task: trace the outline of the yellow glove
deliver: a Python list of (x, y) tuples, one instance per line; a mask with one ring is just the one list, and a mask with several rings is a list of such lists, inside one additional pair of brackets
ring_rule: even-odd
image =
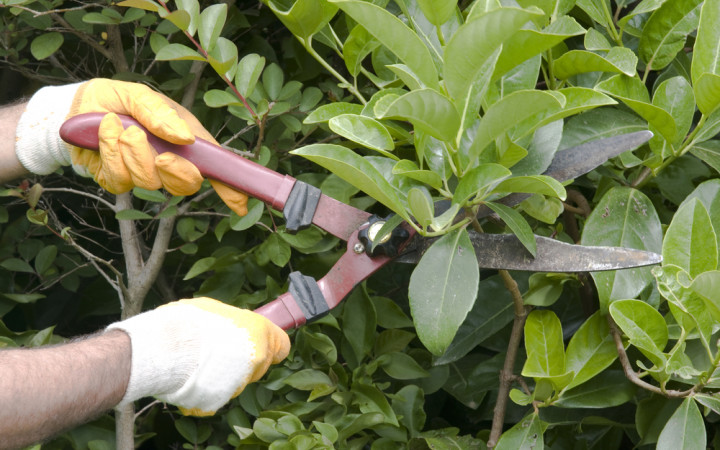
[(247, 384), (259, 380), (271, 365), (280, 362), (287, 356), (290, 346), (288, 334), (264, 317), (251, 311), (239, 309), (210, 298), (196, 298), (177, 301), (112, 325), (107, 329), (122, 329), (131, 337), (132, 361), (130, 380), (121, 405), (149, 395), (178, 406), (184, 414), (200, 416), (211, 415), (224, 404), (241, 393)]
[[(77, 171), (90, 173), (100, 185), (110, 192), (117, 194), (129, 191), (135, 186), (151, 190), (163, 187), (174, 195), (189, 195), (198, 191), (203, 179), (197, 168), (184, 158), (171, 154), (158, 155), (139, 128), (132, 126), (125, 131), (116, 115), (108, 114), (102, 122), (99, 130), (100, 152), (72, 147), (67, 151), (64, 143), (49, 142), (60, 140), (54, 123), (83, 113), (102, 112), (128, 115), (133, 117), (155, 135), (175, 144), (190, 144), (197, 136), (217, 144), (212, 136), (189, 111), (162, 94), (154, 91), (145, 85), (106, 79), (94, 79), (81, 84), (44, 88), (34, 95), (18, 127), (16, 149), (19, 159), (29, 171), (40, 174), (50, 173), (60, 165), (72, 163)], [(213, 187), (227, 205), (240, 216), (246, 214), (247, 195), (211, 179)]]

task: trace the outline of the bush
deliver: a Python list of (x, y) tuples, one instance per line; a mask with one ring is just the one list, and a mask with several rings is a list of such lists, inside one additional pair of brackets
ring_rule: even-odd
[[(211, 419), (183, 418), (175, 409), (144, 400), (136, 424), (135, 444), (149, 447), (366, 448), (614, 448), (623, 447), (702, 448), (717, 439), (717, 325), (720, 321), (717, 183), (720, 89), (718, 1), (526, 0), (429, 1), (423, 0), (311, 0), (220, 3), (181, 1), (126, 0), (117, 4), (5, 0), (2, 28), (4, 62), (33, 83), (62, 83), (102, 76), (147, 83), (192, 109), (218, 141), (261, 164), (321, 188), (325, 194), (383, 216), (391, 212), (428, 238), (438, 238), (417, 266), (389, 265), (361, 285), (330, 315), (292, 332), (292, 355)], [(0, 345), (41, 345), (101, 327), (108, 322), (179, 297), (207, 295), (240, 307), (255, 308), (285, 293), (290, 270), (321, 278), (346, 249), (338, 240), (313, 227), (293, 235), (286, 230), (281, 213), (252, 200), (246, 218), (230, 213), (208, 186), (190, 199), (140, 190), (114, 197), (67, 170), (7, 188), (0, 214), (2, 224)], [(662, 266), (586, 274), (529, 273), (482, 269), (471, 255), (470, 232), (514, 232), (532, 255), (536, 250), (533, 234), (585, 245), (623, 246), (663, 253)], [(655, 136), (646, 144), (618, 156), (587, 175), (563, 184), (542, 174), (558, 151), (605, 137), (649, 129)], [(109, 416), (66, 433), (47, 447), (100, 448), (112, 446), (114, 426)], [(508, 193), (532, 194), (514, 209), (496, 201)], [(448, 211), (434, 210), (438, 199), (449, 200)], [(495, 214), (478, 221), (479, 208), (490, 208)], [(155, 268), (157, 279), (144, 279)]]

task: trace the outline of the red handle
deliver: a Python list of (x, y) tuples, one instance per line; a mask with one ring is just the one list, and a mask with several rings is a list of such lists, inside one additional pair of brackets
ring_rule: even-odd
[[(171, 152), (183, 157), (193, 163), (205, 177), (215, 179), (244, 192), (269, 204), (276, 209), (282, 210), (296, 180), (292, 177), (275, 172), (214, 144), (199, 138), (191, 145), (179, 145), (168, 142), (150, 133), (132, 117), (119, 115), (124, 127), (137, 126), (146, 132), (150, 144), (160, 153)], [(105, 113), (87, 113), (70, 118), (61, 126), (60, 135), (63, 140), (73, 145), (83, 148), (97, 150), (99, 145), (98, 140), (98, 130)]]

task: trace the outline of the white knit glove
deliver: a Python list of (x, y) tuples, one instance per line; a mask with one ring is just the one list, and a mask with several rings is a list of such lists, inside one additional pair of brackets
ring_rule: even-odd
[(177, 301), (112, 325), (106, 329), (123, 329), (131, 338), (132, 354), (131, 373), (128, 387), (120, 406), (149, 395), (178, 406), (183, 414), (200, 416), (211, 415), (231, 399), (239, 395), (246, 385), (261, 378), (271, 364), (280, 362), (287, 356), (290, 346), (288, 334), (264, 317), (251, 311), (239, 309), (210, 298), (196, 298)]

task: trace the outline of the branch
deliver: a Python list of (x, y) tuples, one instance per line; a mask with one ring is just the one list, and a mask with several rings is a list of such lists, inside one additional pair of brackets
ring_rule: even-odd
[(90, 198), (98, 202), (103, 204), (113, 211), (117, 213), (116, 205), (115, 205), (101, 197), (87, 192), (69, 188), (43, 188), (43, 192), (65, 192), (83, 196)]
[(493, 418), (490, 436), (487, 442), (487, 448), (495, 448), (502, 433), (510, 388), (516, 377), (513, 373), (519, 347), (522, 339), (524, 326), (529, 310), (524, 304), (521, 294), (515, 281), (507, 270), (499, 270), (498, 272), (502, 279), (505, 286), (512, 296), (515, 315), (511, 334), (503, 367), (500, 373), (500, 385), (497, 399), (493, 414)]
[(50, 14), (52, 19), (59, 24), (67, 29), (68, 32), (74, 35), (97, 51), (107, 59), (112, 61), (112, 55), (110, 51), (106, 48), (90, 37), (88, 34), (78, 31), (74, 28), (59, 14), (54, 12)]
[(621, 333), (611, 316), (608, 314), (606, 315), (611, 334), (614, 340), (620, 363), (627, 378), (633, 383), (642, 388), (654, 393), (670, 398), (684, 398), (690, 396), (695, 392), (695, 387), (684, 391), (672, 390), (664, 390), (659, 387), (646, 382), (639, 377), (632, 367), (627, 355), (622, 339)]

